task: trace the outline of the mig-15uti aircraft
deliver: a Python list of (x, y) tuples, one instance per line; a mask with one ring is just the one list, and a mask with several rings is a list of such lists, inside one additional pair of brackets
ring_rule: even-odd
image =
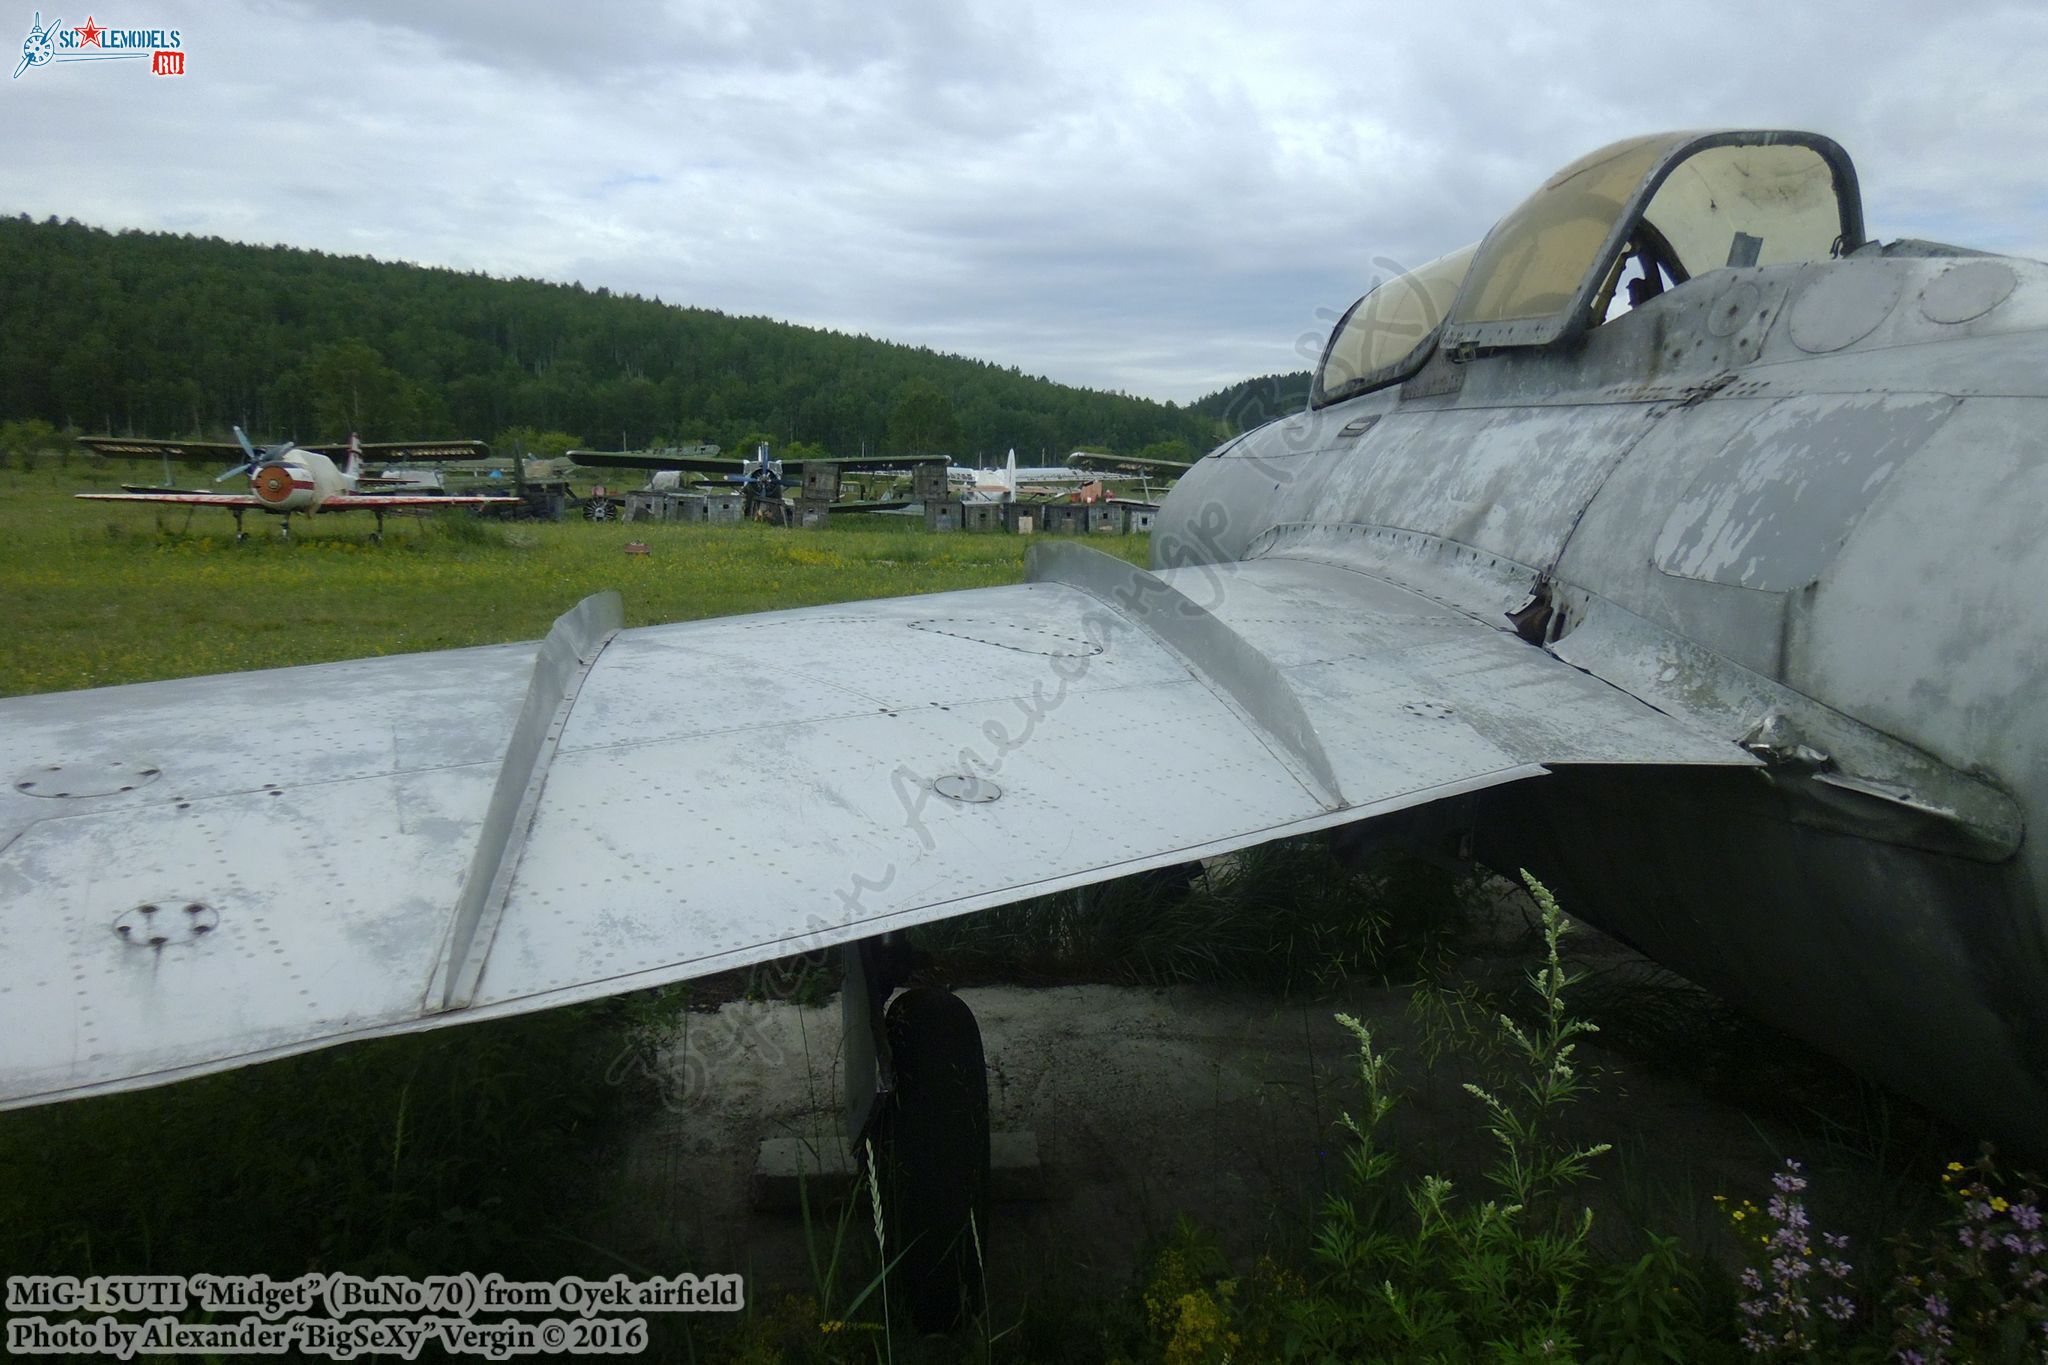
[[(897, 934), (920, 923), (1297, 834), (1345, 828), (1536, 871), (1574, 911), (1894, 1088), (2039, 1158), (2048, 1136), (2048, 575), (2048, 265), (1921, 241), (1868, 239), (1854, 170), (1835, 142), (1808, 133), (1733, 131), (1633, 138), (1565, 166), (1474, 245), (1376, 287), (1332, 331), (1308, 406), (1198, 460), (1165, 500), (1148, 572), (1073, 544), (1036, 544), (1025, 585), (624, 630), (616, 597), (588, 599), (539, 642), (0, 701), (0, 872), (8, 946), (0, 1094), (17, 1106), (146, 1086), (343, 1041), (534, 1010), (844, 944), (848, 1121), (876, 1141), (892, 1220), (915, 1237), (901, 1267), (921, 1319), (942, 1321), (980, 1281), (963, 1229), (987, 1212), (986, 1103), (978, 1030), (957, 997), (902, 983)], [(719, 708), (676, 705), (740, 690), (775, 718), (772, 759)], [(783, 836), (775, 852), (735, 860), (732, 845), (766, 823)]]
[(240, 460), (216, 478), (216, 483), (244, 476), (250, 490), (245, 493), (219, 493), (172, 488), (150, 489), (130, 487), (119, 493), (76, 493), (83, 500), (223, 508), (234, 515), (238, 540), (245, 538), (243, 516), (251, 509), (283, 517), (282, 534), (289, 535), (291, 515), (367, 510), (377, 517), (373, 539), (380, 539), (386, 511), (516, 503), (520, 499), (509, 496), (363, 492), (358, 485), (377, 482), (362, 476), (363, 457), (420, 460), (472, 458), (489, 451), (480, 441), (376, 443), (365, 447), (353, 435), (345, 446), (300, 447), (289, 441), (259, 449), (235, 426), (236, 446), (218, 443), (82, 436), (80, 443), (109, 458), (183, 460), (217, 465), (226, 460)]

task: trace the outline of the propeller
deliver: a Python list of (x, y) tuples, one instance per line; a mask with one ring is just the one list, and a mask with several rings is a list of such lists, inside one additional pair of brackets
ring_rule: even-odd
[(293, 449), (294, 443), (289, 441), (260, 452), (250, 441), (238, 425), (231, 429), (247, 457), (245, 461), (217, 476), (215, 482), (223, 482), (236, 476), (249, 477), (263, 464), (279, 459)]

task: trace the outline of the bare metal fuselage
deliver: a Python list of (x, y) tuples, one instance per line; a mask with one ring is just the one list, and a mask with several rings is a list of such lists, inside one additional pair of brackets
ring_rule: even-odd
[(1273, 556), (1315, 558), (1391, 579), (1505, 627), (1511, 611), (1537, 646), (1670, 713), (1704, 721), (1769, 761), (1759, 773), (1579, 768), (1489, 796), (1475, 832), (1497, 860), (1526, 862), (1556, 880), (1570, 903), (1664, 961), (1926, 1101), (2036, 1147), (2048, 1129), (2048, 851), (2026, 834), (2047, 819), (2048, 553), (2038, 529), (2048, 476), (2048, 266), (2005, 258), (1885, 256), (1872, 249), (1841, 261), (1709, 272), (1561, 349), (1435, 356), (1408, 382), (1271, 424), (1198, 464), (1165, 503), (1154, 553), (1164, 565)]

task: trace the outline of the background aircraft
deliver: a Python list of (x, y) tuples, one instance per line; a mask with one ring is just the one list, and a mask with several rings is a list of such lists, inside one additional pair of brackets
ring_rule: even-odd
[[(1012, 449), (1004, 466), (990, 470), (955, 465), (946, 456), (873, 456), (829, 460), (844, 474), (862, 473), (907, 474), (922, 466), (944, 466), (949, 490), (982, 501), (1014, 500), (1020, 488), (1035, 484), (1050, 487), (1083, 484), (1097, 478), (1066, 466), (1018, 466)], [(726, 482), (741, 483), (762, 464), (772, 467), (787, 486), (800, 486), (804, 478), (805, 460), (775, 461), (759, 450), (751, 460), (676, 452), (612, 452), (571, 450), (568, 457), (579, 465), (711, 474)], [(869, 510), (905, 504), (862, 503)], [(1139, 462), (1161, 466), (1169, 462)]]
[[(776, 469), (787, 483), (802, 483), (806, 461), (770, 459), (762, 450), (747, 458), (662, 451), (618, 451), (570, 450), (566, 456), (576, 464), (589, 467), (688, 472), (709, 475), (728, 482), (740, 482), (763, 461)], [(881, 472), (908, 472), (922, 465), (949, 463), (944, 456), (867, 456), (826, 461), (846, 473)]]
[(1014, 501), (1022, 494), (1056, 494), (1061, 488), (1075, 488), (1112, 482), (1143, 480), (1145, 474), (1128, 471), (1098, 473), (1066, 466), (1018, 466), (1014, 449), (1008, 452), (1005, 465), (997, 469), (970, 469), (954, 465), (948, 469), (949, 484), (956, 493), (975, 501)]
[[(875, 1138), (925, 1321), (976, 1290), (969, 1215), (987, 1222), (986, 1079), (974, 1020), (954, 996), (903, 985), (900, 931), (930, 921), (1294, 835), (1336, 829), (1540, 875), (1574, 911), (1875, 1078), (2036, 1158), (2048, 1147), (2048, 731), (2048, 537), (2048, 265), (1924, 242), (1868, 240), (1854, 171), (1840, 146), (1810, 133), (1735, 131), (1632, 138), (1567, 165), (1472, 246), (1382, 285), (1343, 315), (1322, 355), (1308, 408), (1214, 450), (1180, 479), (1159, 517), (1150, 573), (1072, 542), (1034, 544), (1027, 585), (624, 630), (616, 596), (589, 598), (539, 643), (0, 700), (0, 883), (10, 887), (0, 1100), (21, 1105), (155, 1084), (345, 1040), (518, 1013), (844, 944), (848, 1128)], [(777, 720), (769, 762), (758, 730), (674, 700), (741, 693)], [(1665, 286), (1614, 312), (1629, 264)], [(774, 827), (772, 856), (731, 856), (750, 829)], [(393, 694), (408, 702), (389, 726), (356, 720)], [(277, 735), (291, 736), (294, 772), (278, 782)]]
[[(649, 488), (671, 486), (661, 482), (662, 475), (696, 474), (714, 476), (717, 482), (742, 487), (762, 471), (773, 471), (785, 491), (803, 488), (807, 461), (771, 459), (764, 444), (750, 458), (742, 459), (680, 451), (607, 451), (573, 450), (566, 453), (572, 462), (587, 467), (636, 469), (650, 472)], [(900, 474), (912, 473), (921, 467), (945, 466), (947, 457), (874, 457), (828, 460), (842, 475), (863, 473)], [(909, 505), (905, 500), (848, 500), (833, 501), (833, 511), (897, 511)], [(698, 449), (716, 451), (715, 445)]]
[[(386, 511), (517, 503), (511, 496), (360, 492), (363, 459), (369, 456), (393, 462), (469, 458), (488, 453), (488, 446), (476, 441), (359, 443), (354, 436), (343, 446), (299, 447), (288, 441), (258, 450), (236, 426), (237, 446), (215, 443), (81, 436), (80, 442), (104, 456), (127, 459), (158, 458), (170, 459), (217, 465), (240, 455), (240, 461), (215, 478), (215, 483), (245, 475), (250, 492), (233, 494), (186, 490), (125, 488), (121, 493), (85, 493), (74, 495), (85, 500), (216, 507), (229, 511), (235, 518), (238, 540), (246, 536), (241, 520), (250, 509), (283, 517), (282, 533), (289, 535), (290, 515), (363, 510), (374, 513), (379, 539)], [(337, 468), (333, 456), (344, 456), (345, 464)]]

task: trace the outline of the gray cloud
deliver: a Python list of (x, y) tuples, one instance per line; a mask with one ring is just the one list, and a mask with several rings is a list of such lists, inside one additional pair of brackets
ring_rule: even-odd
[(2043, 255), (2046, 14), (2033, 4), (1798, 6), (1598, 5), (1539, 0), (1508, 10), (1462, 0), (1394, 11), (1306, 4), (1145, 6), (915, 3), (864, 9), (803, 0), (661, 6), (365, 3), (264, 0), (200, 7), (188, 3), (123, 9), (114, 22), (185, 29), (189, 75), (158, 79), (124, 65), (37, 68), (0, 90), (10, 148), (0, 172), (0, 208), (566, 280), (959, 351), (1065, 380), (1184, 400), (1248, 374), (1293, 367), (1386, 259), (1413, 264), (1473, 239), (1560, 163), (1616, 137), (1662, 127), (1777, 124), (1831, 132), (1859, 159), (1872, 228)]

